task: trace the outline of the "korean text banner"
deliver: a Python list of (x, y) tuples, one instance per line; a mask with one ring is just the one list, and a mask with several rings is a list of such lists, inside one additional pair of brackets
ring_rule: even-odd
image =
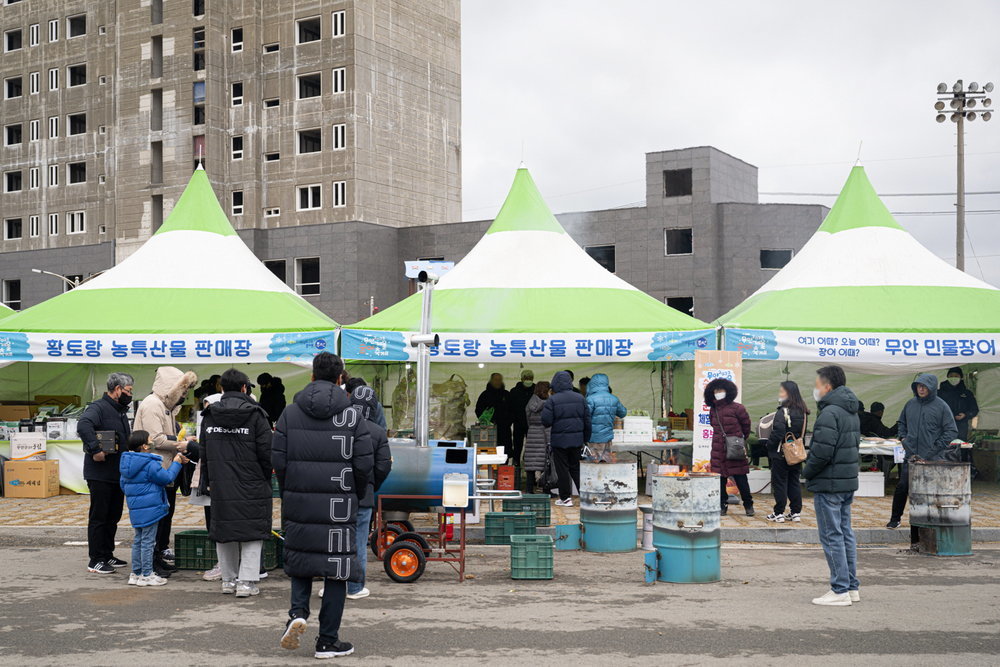
[[(526, 360), (547, 361), (593, 361), (622, 362), (692, 360), (696, 350), (715, 349), (715, 330), (708, 330), (678, 332), (592, 333), (559, 334), (551, 333), (441, 333), (441, 344), (431, 350), (432, 361), (477, 362)], [(344, 358), (356, 360), (411, 361), (416, 359), (416, 349), (408, 344), (411, 334), (402, 332), (343, 329), (341, 333), (341, 353)]]
[(1000, 342), (1000, 335), (989, 333), (887, 333), (752, 330), (748, 329), (730, 329), (725, 331), (724, 349), (742, 352), (743, 359), (763, 359), (797, 361), (815, 361), (820, 360), (868, 363), (924, 363), (932, 365), (939, 361), (942, 366), (976, 362), (997, 362), (1000, 358), (997, 353)]
[(22, 361), (65, 363), (82, 363), (179, 364), (233, 362), (251, 363), (276, 362), (308, 364), (317, 353), (326, 350), (332, 352), (336, 350), (336, 331), (236, 334), (60, 334), (0, 332), (0, 363)]

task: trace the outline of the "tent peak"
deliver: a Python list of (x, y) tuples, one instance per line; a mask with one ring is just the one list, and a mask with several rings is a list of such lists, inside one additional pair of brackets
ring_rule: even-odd
[(170, 214), (155, 235), (178, 231), (194, 231), (207, 232), (225, 236), (235, 236), (236, 232), (220, 205), (204, 168), (200, 163), (193, 173), (184, 191), (175, 204)]
[(491, 226), (485, 233), (543, 231), (565, 234), (566, 232), (555, 217), (542, 197), (529, 171), (522, 163), (515, 173), (514, 179), (504, 203)]
[(832, 208), (819, 228), (820, 232), (834, 233), (861, 228), (882, 227), (906, 231), (894, 218), (878, 196), (867, 175), (863, 166), (857, 164), (851, 168), (848, 178)]

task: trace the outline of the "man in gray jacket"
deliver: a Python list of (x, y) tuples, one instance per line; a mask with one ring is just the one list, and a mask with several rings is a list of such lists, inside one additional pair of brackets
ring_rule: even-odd
[[(899, 526), (908, 496), (909, 477), (908, 472), (909, 461), (916, 460), (934, 461), (944, 459), (951, 443), (957, 436), (958, 432), (955, 420), (950, 407), (937, 395), (938, 379), (934, 374), (924, 373), (919, 375), (911, 385), (914, 396), (903, 408), (898, 424), (898, 435), (904, 447), (906, 460), (900, 467), (900, 479), (893, 496), (892, 515), (886, 527), (894, 529)], [(918, 542), (917, 530), (911, 526), (911, 545)]]

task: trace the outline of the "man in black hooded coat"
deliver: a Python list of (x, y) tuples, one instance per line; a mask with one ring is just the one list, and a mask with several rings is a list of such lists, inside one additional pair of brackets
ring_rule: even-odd
[(366, 494), (373, 467), (373, 445), (367, 422), (340, 385), (344, 374), (343, 361), (337, 356), (323, 351), (313, 359), (313, 381), (297, 394), (278, 420), (272, 444), (272, 463), (281, 488), (283, 525), (285, 530), (284, 568), (291, 580), (291, 606), (281, 647), (296, 650), (306, 628), (313, 577), (325, 578), (315, 658), (325, 658), (347, 655), (354, 651), (351, 644), (339, 640), (339, 630), (345, 601), (347, 581), (360, 582), (362, 575), (356, 552), (356, 520), (359, 502)]

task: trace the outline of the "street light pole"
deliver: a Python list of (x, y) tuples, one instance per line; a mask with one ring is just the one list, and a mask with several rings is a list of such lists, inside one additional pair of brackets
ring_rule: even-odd
[(946, 83), (940, 83), (937, 88), (938, 98), (934, 108), (939, 112), (936, 117), (937, 122), (942, 123), (949, 117), (944, 112), (947, 104), (951, 109), (950, 120), (956, 124), (957, 143), (956, 212), (956, 267), (964, 272), (965, 266), (965, 178), (964, 121), (973, 122), (977, 117), (977, 113), (974, 109), (978, 104), (982, 104), (982, 112), (978, 115), (985, 123), (992, 118), (991, 105), (992, 101), (987, 95), (992, 92), (994, 87), (992, 82), (986, 83), (981, 90), (977, 83), (972, 81), (966, 89), (961, 78), (950, 89)]
[(71, 290), (77, 287), (82, 283), (76, 279), (72, 280), (60, 274), (44, 270), (36, 269), (31, 269), (32, 272), (51, 276), (58, 278), (68, 285)]

